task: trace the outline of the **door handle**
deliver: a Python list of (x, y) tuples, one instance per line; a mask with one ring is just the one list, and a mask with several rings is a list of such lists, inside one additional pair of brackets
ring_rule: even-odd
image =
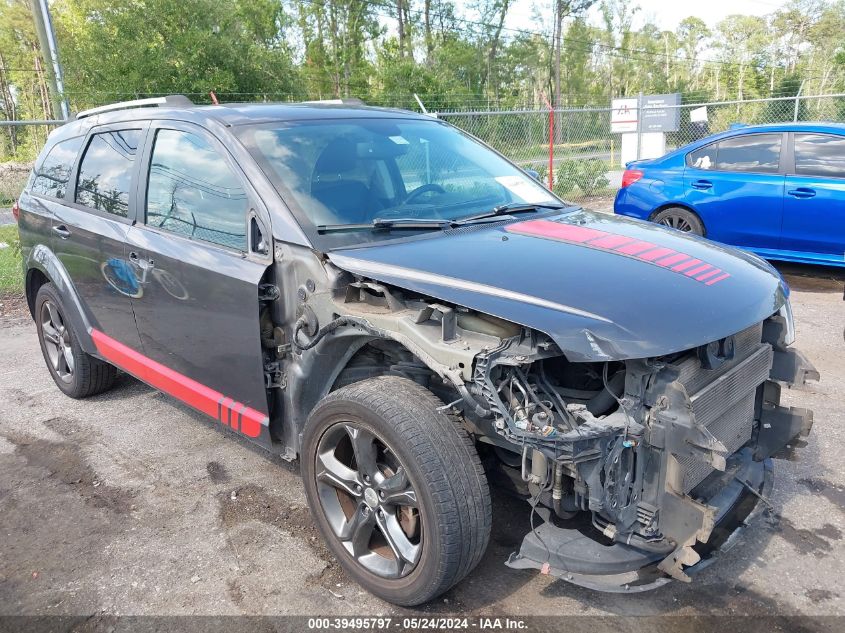
[(787, 191), (788, 195), (801, 199), (810, 198), (814, 197), (816, 195), (816, 191), (814, 189), (803, 187), (799, 187), (799, 188)]
[(71, 234), (66, 225), (62, 224), (60, 225), (52, 227), (52, 231), (58, 235), (62, 239), (67, 239)]
[(712, 182), (707, 180), (696, 180), (691, 183), (692, 187), (699, 190), (706, 190), (712, 188)]

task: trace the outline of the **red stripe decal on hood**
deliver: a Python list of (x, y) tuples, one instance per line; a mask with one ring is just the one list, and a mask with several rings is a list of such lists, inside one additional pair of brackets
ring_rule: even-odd
[(543, 219), (520, 222), (503, 227), (506, 232), (570, 243), (635, 259), (661, 267), (707, 285), (713, 285), (729, 277), (728, 272), (714, 277), (722, 271), (707, 263), (686, 254), (648, 242), (598, 229)]
[(240, 417), (240, 432), (252, 438), (258, 437), (262, 427), (268, 424), (268, 417), (261, 412), (237, 402), (210, 388), (143, 355), (96, 329), (92, 329), (91, 336), (99, 354), (106, 360), (150, 385), (176, 398), (203, 413), (237, 430), (237, 422)]

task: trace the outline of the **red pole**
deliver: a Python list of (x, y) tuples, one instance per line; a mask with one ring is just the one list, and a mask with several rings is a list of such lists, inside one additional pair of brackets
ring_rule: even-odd
[(541, 94), (546, 106), (549, 110), (549, 161), (548, 186), (549, 190), (553, 190), (553, 183), (554, 177), (553, 173), (554, 169), (554, 109), (543, 91)]
[(213, 90), (209, 92), (210, 97), (213, 105), (219, 105), (219, 104), (215, 91), (214, 92)]

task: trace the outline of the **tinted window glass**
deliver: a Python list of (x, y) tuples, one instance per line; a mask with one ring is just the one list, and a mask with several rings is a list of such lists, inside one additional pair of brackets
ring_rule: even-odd
[(735, 137), (724, 140), (719, 143), (716, 161), (716, 169), (728, 171), (749, 172), (778, 172), (782, 134), (749, 134)]
[(713, 169), (716, 162), (717, 144), (711, 144), (693, 151), (687, 155), (687, 165), (701, 169)]
[[(241, 130), (242, 138), (287, 198), (291, 199), (313, 225), (368, 223), (378, 218), (458, 219), (489, 211), (498, 205), (511, 202), (556, 203), (554, 196), (521, 170), (453, 128), (434, 121), (391, 119), (363, 119), (359, 120), (269, 124)], [(384, 232), (379, 232), (376, 237), (384, 240)], [(398, 231), (388, 237), (400, 236)]]
[(238, 179), (223, 159), (206, 140), (195, 134), (172, 130), (159, 130), (156, 136), (151, 165), (147, 196), (147, 224), (186, 236), (246, 251), (246, 222), (247, 196)]
[(800, 175), (811, 175), (829, 177), (845, 178), (845, 137), (819, 134), (795, 134), (795, 161), (796, 173)]
[(123, 217), (128, 216), (128, 206), (132, 169), (142, 135), (141, 130), (122, 130), (93, 135), (81, 163), (77, 182), (76, 203)]
[(62, 198), (65, 193), (72, 168), (83, 141), (85, 137), (78, 137), (62, 141), (53, 146), (43, 161), (35, 170), (31, 188), (31, 193), (58, 198)]

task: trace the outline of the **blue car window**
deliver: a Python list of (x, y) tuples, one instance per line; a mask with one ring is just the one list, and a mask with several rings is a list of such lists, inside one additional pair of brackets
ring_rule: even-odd
[(692, 152), (687, 155), (687, 166), (708, 170), (713, 168), (716, 162), (717, 144), (711, 144), (698, 149)]
[(723, 171), (769, 173), (776, 173), (779, 169), (782, 134), (746, 134), (722, 140), (718, 144), (715, 169)]
[(825, 134), (796, 134), (794, 143), (795, 159), (795, 172), (799, 175), (840, 178), (845, 178), (845, 137)]

